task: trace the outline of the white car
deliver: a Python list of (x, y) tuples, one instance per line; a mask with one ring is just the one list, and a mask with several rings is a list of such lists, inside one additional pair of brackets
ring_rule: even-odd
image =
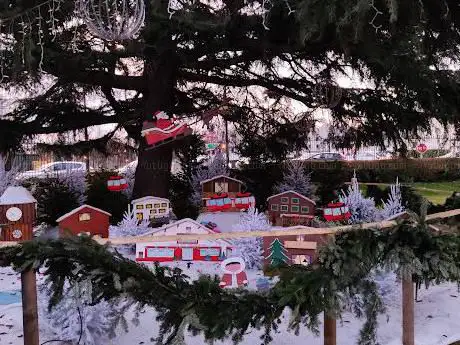
[(20, 181), (26, 180), (32, 178), (43, 178), (54, 177), (62, 175), (71, 172), (79, 172), (86, 173), (87, 169), (86, 163), (82, 162), (72, 161), (60, 161), (46, 164), (42, 166), (36, 170), (31, 170), (19, 173), (16, 179)]

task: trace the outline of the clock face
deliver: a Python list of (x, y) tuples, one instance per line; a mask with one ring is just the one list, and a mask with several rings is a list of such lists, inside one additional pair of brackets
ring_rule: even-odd
[(9, 221), (18, 221), (22, 216), (22, 212), (19, 208), (15, 207), (10, 207), (6, 212), (6, 216)]
[(22, 236), (22, 231), (20, 229), (16, 229), (12, 231), (12, 237), (16, 239), (20, 239)]

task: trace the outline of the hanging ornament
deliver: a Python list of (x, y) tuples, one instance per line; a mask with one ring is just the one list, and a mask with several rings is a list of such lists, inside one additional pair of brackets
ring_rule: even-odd
[(314, 98), (316, 102), (315, 102), (318, 107), (332, 109), (338, 105), (342, 97), (343, 93), (342, 88), (337, 85), (334, 81), (328, 79), (324, 79), (317, 82), (313, 89)]
[(120, 41), (132, 39), (138, 34), (144, 22), (145, 16), (145, 5), (143, 0), (77, 0), (77, 10), (80, 16), (91, 32), (95, 35), (107, 41)]

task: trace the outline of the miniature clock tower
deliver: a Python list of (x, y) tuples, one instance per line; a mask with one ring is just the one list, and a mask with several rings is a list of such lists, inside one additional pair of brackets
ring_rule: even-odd
[(8, 187), (0, 198), (0, 225), (1, 231), (0, 236), (0, 240), (5, 241), (18, 241), (31, 240), (33, 236), (33, 229), (36, 219), (36, 208), (37, 202), (35, 198), (30, 194), (28, 190), (23, 187)]

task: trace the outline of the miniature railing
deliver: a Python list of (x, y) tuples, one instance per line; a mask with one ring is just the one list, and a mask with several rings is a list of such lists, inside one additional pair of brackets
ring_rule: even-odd
[[(119, 245), (152, 242), (199, 240), (228, 239), (255, 237), (271, 237), (291, 235), (334, 235), (338, 233), (363, 229), (380, 229), (391, 228), (398, 224), (398, 220), (392, 220), (355, 225), (348, 225), (325, 228), (317, 228), (302, 226), (284, 227), (273, 227), (269, 230), (242, 232), (228, 232), (212, 234), (186, 235), (168, 235), (163, 236), (154, 234), (146, 236), (142, 236), (106, 239), (94, 236), (94, 240), (101, 244)], [(23, 311), (24, 345), (39, 345), (36, 281), (35, 273), (33, 270), (22, 272), (21, 276)], [(402, 280), (402, 311), (403, 345), (414, 345), (414, 288), (412, 280)], [(336, 319), (325, 314), (324, 319), (324, 345), (336, 345)], [(437, 213), (426, 216), (426, 221), (453, 217), (460, 214), (460, 209)], [(0, 242), (0, 246), (18, 246), (21, 242)], [(437, 227), (429, 225), (433, 231), (438, 231)]]

